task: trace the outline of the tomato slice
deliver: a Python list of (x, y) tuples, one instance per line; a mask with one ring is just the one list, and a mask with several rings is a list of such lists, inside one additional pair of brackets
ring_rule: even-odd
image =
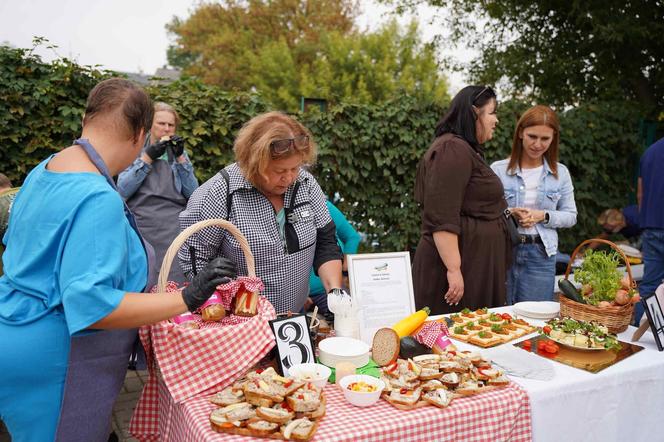
[(555, 354), (559, 351), (558, 350), (557, 346), (550, 344), (552, 343), (547, 343), (544, 347), (544, 351), (551, 354)]
[(543, 332), (547, 335), (549, 335), (551, 331), (552, 330), (550, 326), (544, 326), (543, 328)]
[(544, 348), (547, 344), (547, 341), (543, 340), (539, 340), (537, 344), (537, 349), (541, 351), (542, 350), (544, 350)]
[(511, 315), (507, 313), (504, 313), (500, 315), (502, 319), (507, 320), (512, 320), (512, 316)]
[(529, 340), (527, 340), (522, 343), (522, 347), (527, 350), (531, 350), (532, 346), (532, 342)]

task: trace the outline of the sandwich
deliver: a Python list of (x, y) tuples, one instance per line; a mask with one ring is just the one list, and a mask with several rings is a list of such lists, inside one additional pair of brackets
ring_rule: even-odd
[(422, 380), (430, 380), (439, 378), (442, 374), (439, 370), (438, 365), (438, 363), (435, 368), (427, 367), (423, 367), (419, 375), (419, 379)]
[(419, 387), (414, 390), (408, 390), (404, 389), (391, 391), (388, 397), (390, 402), (402, 405), (409, 406), (414, 406), (419, 400), (421, 396), (422, 391)]
[(470, 335), (466, 329), (462, 326), (456, 326), (451, 331), (449, 336), (456, 339), (463, 341), (467, 341), (470, 337)]
[(454, 396), (453, 392), (443, 389), (439, 389), (427, 392), (422, 395), (422, 399), (427, 402), (437, 407), (442, 408), (447, 407), (451, 402)]
[(210, 402), (216, 405), (223, 407), (233, 404), (240, 403), (245, 401), (245, 399), (243, 391), (232, 387), (228, 387), (221, 391), (217, 393), (209, 399)]
[(222, 409), (215, 409), (210, 416), (210, 421), (214, 429), (242, 428), (242, 421), (231, 421), (227, 418), (225, 413), (222, 413)]
[(467, 368), (463, 365), (462, 360), (455, 360), (451, 361), (440, 361), (440, 368), (443, 372), (448, 373), (463, 373), (467, 371)]
[(294, 412), (282, 407), (280, 403), (279, 405), (272, 407), (258, 407), (256, 410), (256, 415), (263, 420), (277, 424), (284, 424), (289, 421), (295, 416)]
[(286, 425), (281, 427), (281, 431), (284, 438), (288, 440), (306, 440), (310, 439), (315, 431), (316, 427), (315, 423), (306, 418), (300, 418), (292, 421)]
[(454, 326), (463, 326), (469, 320), (463, 318), (458, 314), (453, 314), (455, 315), (451, 315), (450, 318), (453, 322)]
[(224, 415), (228, 421), (244, 421), (252, 418), (256, 416), (255, 410), (250, 404), (246, 402), (241, 403), (233, 404), (220, 409), (219, 413)]
[(484, 347), (489, 347), (499, 343), (503, 342), (503, 338), (492, 333), (488, 331), (482, 331), (477, 334), (472, 336), (469, 340), (470, 343)]
[(275, 403), (282, 402), (285, 398), (278, 394), (275, 388), (269, 383), (263, 379), (257, 379), (255, 378), (248, 381), (244, 384), (243, 391), (246, 399), (251, 405), (270, 407)]
[(312, 412), (318, 410), (321, 404), (320, 396), (321, 392), (318, 388), (311, 383), (307, 383), (291, 395), (287, 397), (288, 404), (293, 411), (298, 412)]
[(422, 390), (426, 392), (444, 388), (443, 384), (440, 380), (436, 379), (432, 379), (425, 382), (421, 383)]
[(510, 381), (509, 380), (505, 375), (501, 373), (497, 376), (492, 378), (488, 380), (488, 385), (497, 386), (504, 386), (508, 385)]
[(264, 437), (272, 434), (279, 428), (279, 424), (260, 419), (252, 419), (247, 422), (246, 428), (252, 432), (252, 436)]
[(481, 391), (481, 387), (476, 381), (468, 380), (458, 386), (455, 390), (455, 392), (467, 396), (476, 394)]
[(461, 376), (457, 373), (452, 372), (450, 373), (445, 373), (440, 379), (440, 380), (444, 386), (448, 388), (453, 389), (457, 387), (461, 381)]
[(478, 316), (467, 308), (464, 308), (460, 313), (460, 314), (463, 318), (467, 318), (473, 320), (475, 320), (477, 317)]

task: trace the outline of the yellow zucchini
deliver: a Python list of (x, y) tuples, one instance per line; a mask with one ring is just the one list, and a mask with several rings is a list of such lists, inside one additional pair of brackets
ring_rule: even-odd
[(401, 338), (409, 335), (414, 332), (417, 328), (421, 326), (427, 318), (430, 313), (430, 309), (428, 307), (424, 307), (424, 308), (401, 320), (399, 322), (392, 326), (392, 329), (397, 332), (398, 336)]

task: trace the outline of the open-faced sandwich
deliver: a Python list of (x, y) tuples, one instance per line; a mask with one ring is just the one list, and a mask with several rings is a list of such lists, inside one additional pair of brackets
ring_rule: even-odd
[(422, 395), (422, 399), (428, 403), (437, 407), (442, 408), (447, 407), (451, 402), (455, 395), (451, 391), (444, 389), (437, 389), (435, 390), (426, 392)]
[(316, 430), (318, 422), (325, 414), (325, 398), (321, 390), (311, 383), (305, 383), (280, 376), (271, 368), (264, 371), (259, 370), (248, 373), (245, 377), (211, 397), (209, 401), (221, 407), (210, 413), (210, 422), (213, 429), (219, 432), (248, 436), (287, 440), (308, 440), (312, 438)]
[[(383, 392), (382, 398), (398, 409), (408, 410), (430, 405), (441, 407), (448, 406), (454, 397), (471, 395), (508, 385), (509, 381), (500, 371), (492, 367), (490, 361), (484, 359), (479, 352), (470, 351), (464, 352), (448, 351), (438, 355), (423, 355), (407, 361), (403, 360), (397, 360), (393, 367), (382, 367), (382, 378), (388, 386)], [(420, 379), (404, 382), (403, 375), (400, 370), (412, 373), (419, 372), (413, 365), (427, 364), (419, 367)], [(438, 366), (438, 373), (436, 378), (426, 379), (434, 375), (436, 362)]]
[(216, 405), (224, 407), (229, 405), (238, 403), (245, 402), (244, 394), (242, 389), (232, 387), (228, 387), (221, 391), (217, 393), (209, 399), (210, 402)]

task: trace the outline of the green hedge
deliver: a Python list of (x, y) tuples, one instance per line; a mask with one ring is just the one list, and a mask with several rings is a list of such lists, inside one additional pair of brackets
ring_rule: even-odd
[[(366, 237), (363, 249), (377, 251), (412, 250), (419, 239), (419, 213), (412, 196), (415, 172), (419, 159), (431, 142), (434, 127), (444, 110), (436, 105), (401, 96), (379, 105), (344, 105), (333, 107), (326, 113), (311, 112), (298, 117), (311, 129), (320, 148), (319, 160), (314, 170), (325, 192), (331, 197), (339, 197), (338, 206)], [(87, 93), (96, 82), (109, 74), (61, 60), (47, 65), (26, 50), (0, 47), (0, 120), (6, 123), (0, 129), (0, 155), (5, 173), (19, 184), (31, 167), (72, 140), (80, 132), (80, 122)], [(638, 157), (637, 132), (638, 112), (623, 103), (582, 104), (562, 114), (561, 161), (569, 167), (574, 181), (579, 217), (577, 227), (562, 232), (562, 250), (570, 251), (577, 242), (596, 233), (595, 218), (602, 209), (625, 205), (633, 191), (633, 176)], [(249, 93), (230, 93), (188, 78), (168, 85), (148, 88), (154, 99), (169, 102), (179, 110), (182, 120), (179, 133), (186, 138), (199, 179), (206, 180), (231, 161), (233, 138), (240, 126), (251, 117), (271, 108), (260, 97)], [(528, 105), (508, 101), (499, 106), (500, 122), (495, 137), (487, 146), (488, 162), (506, 157), (510, 150), (512, 133), (517, 117)]]

